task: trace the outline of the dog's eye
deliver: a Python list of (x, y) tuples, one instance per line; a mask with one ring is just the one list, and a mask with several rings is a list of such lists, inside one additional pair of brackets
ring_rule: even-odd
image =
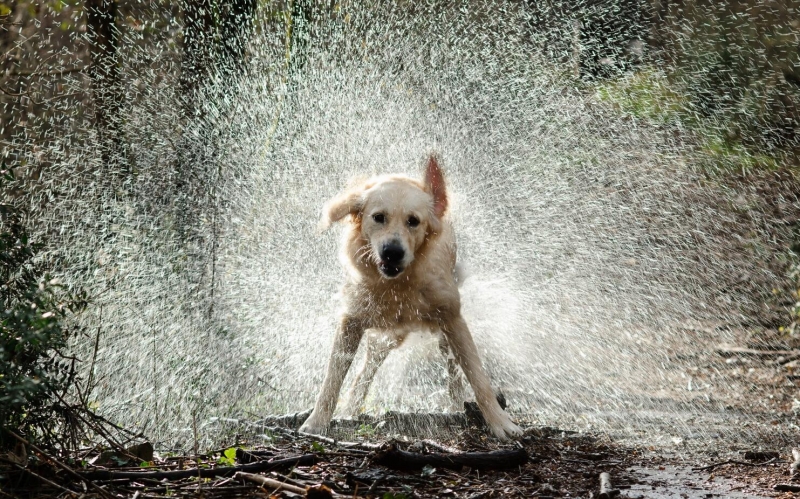
[(385, 223), (385, 215), (381, 213), (377, 213), (372, 215), (373, 220), (377, 223), (381, 224)]
[(409, 216), (407, 220), (407, 224), (411, 227), (413, 228), (418, 226), (420, 222), (420, 221), (417, 217), (413, 216)]

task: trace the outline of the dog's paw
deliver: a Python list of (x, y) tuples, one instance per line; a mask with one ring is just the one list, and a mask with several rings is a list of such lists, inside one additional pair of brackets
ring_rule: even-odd
[(492, 423), (488, 423), (488, 427), (493, 435), (500, 440), (506, 440), (516, 438), (523, 434), (523, 430), (513, 422), (506, 413), (502, 419), (503, 420)]
[(318, 424), (306, 422), (299, 428), (299, 432), (316, 435), (320, 435), (324, 434), (327, 425), (323, 424)]
[(299, 429), (300, 432), (312, 434), (316, 435), (320, 435), (324, 434), (329, 422), (330, 421), (318, 418), (312, 413), (311, 415), (303, 424)]

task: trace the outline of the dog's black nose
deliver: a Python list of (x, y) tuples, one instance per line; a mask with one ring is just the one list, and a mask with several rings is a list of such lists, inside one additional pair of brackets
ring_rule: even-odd
[(383, 261), (390, 264), (397, 264), (401, 263), (404, 257), (405, 253), (403, 247), (399, 243), (395, 242), (391, 242), (383, 246), (380, 256)]

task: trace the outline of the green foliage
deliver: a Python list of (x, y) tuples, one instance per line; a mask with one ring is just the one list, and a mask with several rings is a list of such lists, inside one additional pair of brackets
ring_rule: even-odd
[(376, 428), (371, 425), (367, 424), (361, 424), (355, 432), (357, 436), (362, 437), (368, 438), (374, 436), (376, 432)]
[(797, 43), (798, 28), (791, 13), (793, 1), (779, 0), (775, 2), (715, 2), (693, 1), (667, 17), (671, 40), (666, 42), (666, 51), (673, 64), (670, 80), (684, 89), (680, 92), (688, 98), (694, 111), (700, 115), (714, 118), (724, 135), (760, 149), (770, 150), (797, 147), (800, 130), (800, 53)]
[[(800, 178), (798, 150), (791, 141), (783, 143), (781, 147), (766, 147), (753, 138), (757, 134), (763, 137), (780, 130), (768, 127), (769, 120), (777, 120), (793, 126), (795, 119), (788, 109), (772, 109), (776, 114), (767, 120), (765, 102), (747, 100), (754, 90), (748, 90), (750, 94), (725, 90), (727, 86), (715, 87), (716, 83), (701, 80), (691, 85), (680, 81), (689, 62), (685, 59), (672, 74), (646, 67), (622, 77), (598, 82), (594, 87), (596, 98), (610, 104), (621, 114), (658, 126), (673, 127), (690, 133), (694, 141), (693, 165), (710, 176), (727, 177), (744, 177), (752, 173), (788, 171), (796, 179)], [(789, 307), (789, 324), (780, 330), (793, 335), (800, 334), (800, 240), (800, 230), (794, 235), (795, 245), (789, 255), (789, 277), (795, 285), (788, 298), (783, 291), (775, 290), (775, 298), (783, 304), (787, 298), (794, 304)], [(800, 102), (800, 91), (783, 95), (783, 102)], [(724, 105), (717, 93), (726, 93), (731, 102)], [(713, 44), (706, 48), (712, 52), (703, 57), (718, 57)], [(756, 71), (746, 77), (756, 83), (761, 78)], [(740, 47), (736, 49), (717, 48), (721, 50), (745, 50)], [(735, 78), (745, 78), (740, 74)]]
[(218, 459), (218, 463), (223, 465), (230, 466), (234, 466), (236, 458), (236, 447), (232, 447), (225, 450), (224, 451), (222, 456)]
[(685, 87), (673, 84), (665, 73), (646, 67), (620, 78), (600, 82), (594, 87), (597, 99), (612, 104), (621, 114), (659, 126), (672, 126), (691, 131), (696, 139), (696, 163), (703, 171), (713, 174), (743, 174), (759, 170), (776, 170), (787, 163), (787, 153), (775, 150), (768, 151), (748, 145), (737, 136), (729, 134), (714, 117), (697, 112), (691, 93), (685, 93)]
[(771, 2), (712, 2), (704, 0), (663, 4), (657, 24), (659, 34), (652, 43), (659, 56), (651, 60), (657, 68), (643, 66), (635, 73), (598, 83), (596, 88), (599, 99), (614, 103), (622, 113), (659, 125), (675, 125), (689, 129), (698, 137), (699, 163), (704, 170), (715, 173), (747, 173), (752, 170), (794, 167), (800, 150), (800, 48), (797, 43), (800, 28), (791, 14), (795, 7), (794, 2), (787, 0)]
[(645, 120), (658, 125), (682, 124), (692, 119), (691, 115), (686, 112), (688, 104), (687, 98), (674, 91), (671, 87), (666, 75), (648, 68), (638, 71), (617, 79), (602, 81), (596, 87), (596, 94), (600, 100), (613, 103), (621, 114)]
[[(0, 312), (0, 427), (25, 432), (32, 437), (50, 433), (61, 422), (59, 405), (54, 399), (56, 393), (64, 393), (75, 379), (73, 360), (61, 354), (72, 331), (63, 324), (68, 313), (77, 311), (85, 307), (85, 297), (71, 294), (45, 271), (44, 266), (37, 258), (42, 244), (31, 241), (25, 226), (23, 210), (11, 200), (0, 200), (0, 301), (2, 305)], [(15, 179), (10, 172), (0, 166), (0, 192), (8, 192), (7, 185)], [(4, 434), (0, 433), (0, 448), (4, 443)]]
[(776, 171), (789, 162), (783, 160), (784, 155), (777, 151), (770, 153), (763, 152), (749, 147), (734, 139), (726, 138), (714, 133), (710, 133), (702, 137), (700, 148), (699, 166), (704, 170), (711, 173), (722, 173), (747, 174), (754, 171)]
[(432, 475), (436, 472), (436, 468), (435, 468), (430, 465), (425, 465), (422, 470), (422, 473), (421, 473), (423, 477), (428, 477)]
[(313, 442), (311, 446), (311, 450), (314, 452), (320, 453), (324, 453), (325, 451), (325, 447), (319, 442)]
[(259, 435), (260, 438), (269, 443), (273, 442), (279, 438), (278, 435), (271, 431), (267, 429), (263, 433)]

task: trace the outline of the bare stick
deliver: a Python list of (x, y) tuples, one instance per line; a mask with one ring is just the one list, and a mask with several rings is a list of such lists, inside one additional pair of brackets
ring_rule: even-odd
[(724, 357), (730, 357), (736, 355), (758, 357), (767, 358), (765, 357), (773, 358), (791, 356), (800, 354), (800, 350), (763, 350), (723, 345), (722, 345), (716, 349), (716, 353)]
[(268, 427), (267, 429), (276, 433), (280, 433), (288, 436), (297, 437), (304, 437), (324, 443), (339, 447), (351, 449), (359, 449), (369, 451), (379, 450), (382, 446), (381, 444), (375, 444), (364, 442), (353, 442), (341, 441), (325, 436), (287, 429), (280, 427)]
[(610, 480), (610, 474), (606, 472), (600, 473), (600, 493), (599, 495), (600, 499), (610, 499), (620, 494), (620, 490), (612, 487)]
[(263, 486), (271, 488), (274, 492), (281, 489), (298, 494), (306, 495), (306, 489), (266, 477), (259, 475), (242, 472), (238, 472), (234, 475), (234, 479), (238, 478), (262, 485)]
[[(102, 326), (98, 326), (94, 345), (92, 357), (86, 384), (85, 395), (83, 402), (83, 406), (88, 406), (88, 401), (89, 395), (93, 388), (92, 386), (97, 355), (99, 348), (99, 344), (101, 329)], [(102, 314), (103, 308), (100, 304), (98, 324), (102, 324)]]
[(32, 471), (23, 467), (16, 463), (11, 464), (23, 472), (31, 475), (45, 483), (72, 496), (76, 494), (75, 492), (55, 483), (40, 475), (39, 475)]
[(445, 445), (429, 439), (424, 439), (419, 441), (419, 443), (425, 446), (433, 448), (441, 452), (448, 453), (457, 453), (460, 451), (453, 447)]
[(198, 447), (197, 421), (197, 416), (195, 411), (192, 415), (193, 419), (193, 429), (194, 449), (194, 453), (195, 459), (199, 470), (200, 461)]
[(271, 461), (262, 461), (254, 463), (228, 467), (204, 468), (181, 470), (147, 472), (131, 471), (94, 470), (80, 473), (78, 477), (97, 480), (128, 479), (154, 479), (158, 480), (165, 479), (174, 480), (198, 476), (202, 478), (210, 478), (230, 475), (236, 472), (263, 472), (281, 468), (285, 469), (295, 466), (310, 466), (318, 462), (319, 458), (313, 454), (306, 454), (301, 456)]
[(239, 472), (234, 475), (233, 479), (241, 479), (262, 485), (262, 487), (268, 487), (273, 489), (272, 492), (276, 492), (279, 490), (285, 490), (292, 493), (301, 494), (309, 499), (314, 498), (320, 499), (321, 498), (344, 497), (334, 492), (324, 485), (314, 485), (302, 487), (263, 476), (249, 473)]
[(729, 460), (722, 462), (716, 463), (706, 466), (702, 467), (692, 468), (693, 471), (704, 471), (712, 469), (721, 466), (729, 464), (733, 464), (745, 466), (755, 467), (770, 464), (778, 460), (774, 458), (760, 463), (753, 463), (734, 460)]
[[(55, 393), (56, 396), (63, 405), (71, 410), (70, 414), (85, 423), (87, 427), (94, 431), (108, 442), (109, 445), (128, 458), (135, 458), (124, 447), (124, 446), (115, 440), (110, 433), (103, 428), (101, 424), (91, 422), (84, 417), (84, 414), (91, 416), (95, 419), (100, 419), (101, 421), (108, 422), (97, 416), (97, 417), (90, 411), (80, 406), (71, 406), (57, 393)], [(117, 426), (112, 424), (112, 426)]]
[[(58, 466), (66, 471), (67, 473), (81, 481), (87, 481), (86, 479), (74, 471), (70, 468), (43, 451), (43, 450), (34, 445), (10, 430), (6, 429), (7, 433), (17, 440), (28, 446), (48, 459)], [(107, 491), (93, 482), (88, 480), (89, 485), (100, 493), (100, 495), (109, 499), (114, 499), (114, 497)]]
[(800, 359), (800, 354), (796, 354), (794, 355), (788, 355), (784, 357), (780, 357), (774, 362), (779, 365), (784, 365), (794, 361)]
[(774, 490), (781, 492), (800, 492), (800, 485), (788, 484), (778, 484), (773, 487)]

